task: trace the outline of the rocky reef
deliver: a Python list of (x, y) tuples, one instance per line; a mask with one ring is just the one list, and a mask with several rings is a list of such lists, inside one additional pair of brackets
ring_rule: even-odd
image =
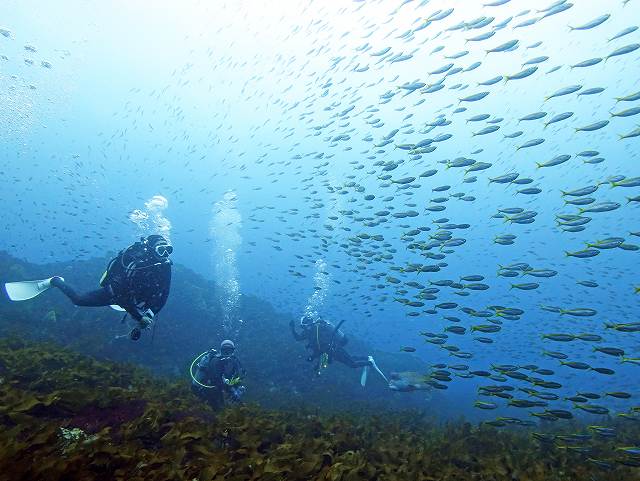
[[(438, 392), (393, 392), (375, 375), (364, 390), (359, 384), (359, 372), (334, 364), (316, 378), (306, 360), (304, 346), (291, 340), (288, 324), (291, 317), (277, 312), (267, 303), (249, 295), (242, 296), (241, 315), (246, 324), (234, 340), (248, 372), (246, 404), (215, 413), (189, 389), (188, 367), (193, 357), (219, 343), (223, 337), (215, 284), (179, 265), (174, 268), (172, 295), (154, 330), (137, 342), (115, 338), (127, 331), (120, 314), (107, 308), (75, 308), (55, 289), (25, 303), (13, 303), (0, 295), (0, 481), (31, 480), (255, 480), (392, 481), (396, 480), (561, 481), (577, 480), (620, 481), (638, 479), (636, 448), (618, 449), (614, 446), (638, 446), (640, 426), (635, 419), (606, 422), (616, 432), (616, 445), (604, 437), (590, 436), (588, 448), (581, 441), (590, 429), (575, 418), (559, 426), (543, 423), (537, 427), (504, 421), (494, 424), (472, 424), (463, 420), (457, 406)], [(0, 282), (42, 278), (58, 273), (79, 287), (94, 285), (107, 259), (41, 266), (30, 264), (0, 252)], [(409, 354), (372, 352), (387, 372), (424, 372), (424, 364)], [(372, 351), (364, 342), (352, 338), (349, 348), (358, 354)]]
[[(215, 413), (195, 399), (184, 383), (167, 381), (132, 365), (102, 361), (47, 343), (7, 339), (0, 341), (0, 480), (197, 480), (201, 481), (290, 480), (356, 481), (457, 480), (501, 481), (584, 480), (615, 481), (637, 479), (634, 468), (622, 466), (603, 471), (578, 453), (550, 448), (522, 430), (501, 430), (462, 422), (446, 424), (433, 423), (417, 413), (388, 414), (384, 416), (345, 414), (318, 414), (305, 409), (269, 411), (252, 404)], [(620, 440), (632, 441), (637, 434), (621, 427)]]

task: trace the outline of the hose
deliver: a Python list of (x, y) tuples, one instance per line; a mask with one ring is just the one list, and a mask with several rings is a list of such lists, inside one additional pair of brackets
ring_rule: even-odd
[(196, 379), (193, 373), (193, 368), (196, 363), (200, 359), (205, 355), (209, 353), (210, 352), (209, 350), (204, 352), (195, 358), (192, 362), (190, 368), (190, 375), (192, 380), (198, 385), (204, 388), (211, 389), (218, 387), (214, 385), (206, 385), (202, 383)]

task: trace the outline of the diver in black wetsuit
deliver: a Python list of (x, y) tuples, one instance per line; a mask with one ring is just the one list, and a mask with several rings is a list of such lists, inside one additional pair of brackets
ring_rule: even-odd
[(291, 319), (290, 326), (293, 335), (296, 341), (307, 341), (307, 349), (311, 349), (311, 354), (307, 360), (310, 361), (317, 359), (316, 371), (319, 375), (321, 370), (334, 360), (342, 363), (351, 368), (371, 367), (375, 367), (375, 362), (371, 356), (351, 356), (345, 349), (348, 340), (344, 333), (339, 329), (342, 323), (335, 326), (329, 322), (322, 319), (314, 320), (310, 316), (305, 316), (299, 321), (303, 332), (299, 333), (296, 330), (294, 321)]
[(214, 348), (200, 356), (196, 366), (195, 375), (193, 371), (193, 363), (191, 368), (192, 384), (192, 391), (199, 397), (203, 399), (213, 408), (217, 410), (223, 407), (225, 403), (225, 395), (231, 403), (240, 403), (246, 389), (242, 382), (246, 372), (235, 354), (235, 344), (230, 340), (224, 340), (221, 344), (219, 353)]
[(114, 305), (121, 306), (139, 325), (129, 333), (132, 340), (138, 340), (141, 334), (140, 330), (151, 326), (155, 317), (165, 304), (169, 293), (171, 281), (171, 261), (168, 256), (173, 252), (173, 248), (163, 236), (155, 234), (144, 238), (123, 250), (110, 262), (100, 282), (100, 288), (80, 295), (59, 276), (50, 279), (51, 286), (59, 288), (76, 306), (89, 306), (93, 307)]

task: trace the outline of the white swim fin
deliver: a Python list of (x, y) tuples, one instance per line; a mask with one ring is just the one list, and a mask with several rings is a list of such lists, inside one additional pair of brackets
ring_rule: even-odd
[(364, 366), (362, 372), (360, 382), (361, 386), (364, 387), (366, 386), (367, 378), (368, 376), (369, 366)]
[(122, 312), (126, 312), (126, 310), (120, 306), (113, 304), (115, 305), (110, 305), (111, 308), (116, 311)]
[(10, 300), (15, 301), (24, 301), (35, 297), (52, 287), (51, 283), (52, 277), (47, 279), (38, 280), (15, 282), (5, 283), (5, 289)]
[(368, 359), (371, 364), (371, 365), (388, 384), (389, 382), (389, 380), (387, 378), (379, 368), (375, 362), (372, 356), (368, 356)]

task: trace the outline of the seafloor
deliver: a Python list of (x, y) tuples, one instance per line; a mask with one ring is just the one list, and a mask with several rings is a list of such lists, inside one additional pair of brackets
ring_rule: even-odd
[[(490, 480), (494, 481), (539, 480), (632, 480), (638, 472), (622, 466), (605, 473), (579, 455), (538, 444), (526, 431), (497, 430), (490, 427), (475, 427), (468, 423), (435, 424), (412, 414), (360, 415), (339, 414), (321, 415), (301, 410), (273, 411), (250, 405), (226, 410), (216, 415), (193, 396), (185, 382), (169, 383), (131, 365), (99, 361), (47, 343), (7, 339), (0, 342), (0, 480), (220, 480), (343, 480)], [(627, 426), (619, 434), (621, 442), (637, 440), (639, 431), (631, 432)]]

